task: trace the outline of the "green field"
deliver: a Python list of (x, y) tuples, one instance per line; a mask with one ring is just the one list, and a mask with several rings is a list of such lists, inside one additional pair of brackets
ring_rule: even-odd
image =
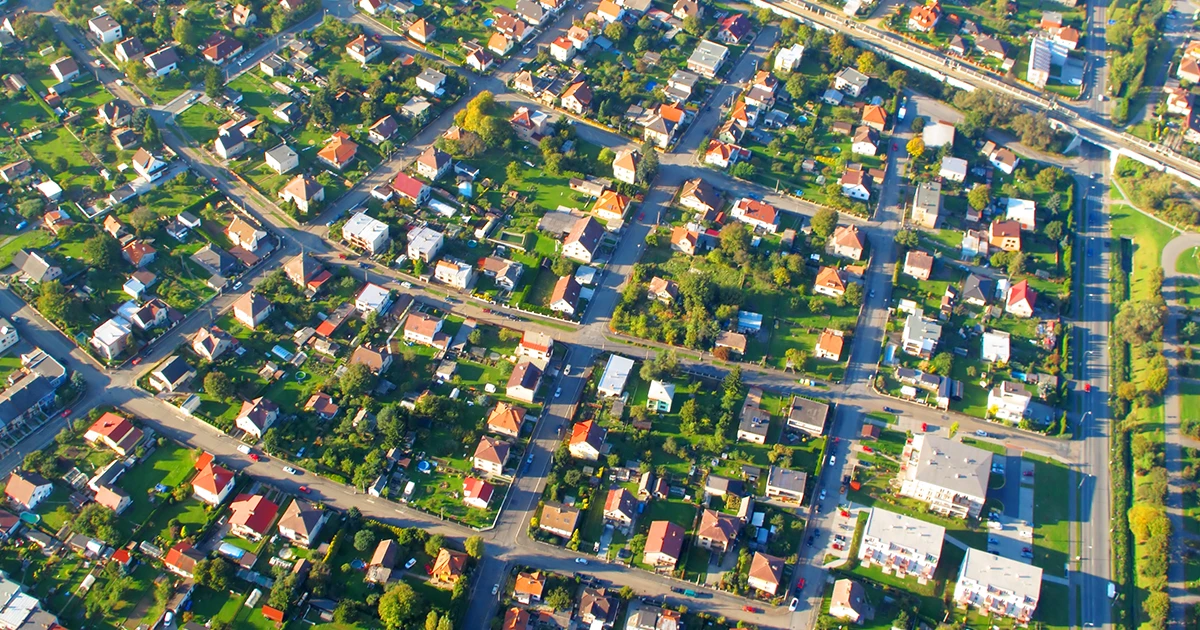
[(1070, 556), (1068, 506), (1067, 492), (1071, 491), (1068, 468), (1059, 462), (1032, 455), (1025, 455), (1025, 459), (1035, 463), (1034, 519), (1035, 529), (1034, 563), (1049, 574), (1063, 576), (1063, 568)]
[(225, 113), (204, 103), (198, 102), (193, 104), (176, 116), (175, 121), (178, 126), (194, 140), (203, 145), (207, 145), (218, 137), (218, 127), (230, 119)]
[(1200, 276), (1200, 247), (1193, 247), (1183, 252), (1176, 260), (1176, 272), (1181, 273)]
[(1131, 299), (1142, 299), (1150, 297), (1145, 292), (1149, 284), (1138, 281), (1153, 269), (1161, 266), (1162, 252), (1166, 244), (1174, 235), (1174, 231), (1161, 223), (1129, 207), (1115, 206), (1111, 213), (1111, 225), (1114, 238), (1132, 238), (1134, 251), (1132, 270), (1130, 277)]

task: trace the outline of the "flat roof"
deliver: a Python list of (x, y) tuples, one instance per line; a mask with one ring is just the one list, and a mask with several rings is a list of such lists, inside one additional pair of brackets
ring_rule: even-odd
[(867, 523), (863, 533), (864, 538), (874, 538), (883, 542), (936, 558), (940, 556), (945, 536), (945, 528), (941, 526), (905, 515), (873, 507), (869, 513)]
[(1003, 557), (973, 548), (968, 548), (960, 569), (959, 580), (970, 579), (980, 584), (1008, 592), (1035, 602), (1039, 599), (1043, 570), (1039, 567)]
[(915, 451), (919, 451), (919, 461), (909, 466), (910, 478), (963, 494), (984, 499), (987, 495), (987, 486), (989, 481), (992, 458), (992, 453), (988, 451), (945, 438), (926, 434), (914, 436), (911, 448)]

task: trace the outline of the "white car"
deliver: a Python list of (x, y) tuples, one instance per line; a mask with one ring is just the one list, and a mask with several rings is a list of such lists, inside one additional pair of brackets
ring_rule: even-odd
[(795, 612), (797, 609), (799, 601), (797, 597), (793, 597), (789, 605), (789, 611)]
[(299, 474), (297, 470), (289, 466), (285, 466), (282, 470), (286, 473), (293, 475)]
[(559, 398), (561, 395), (562, 391), (561, 387), (560, 387), (556, 389), (554, 396), (554, 398)]
[(245, 444), (241, 444), (236, 447), (238, 451), (244, 454), (250, 454), (251, 448)]
[(820, 492), (819, 497), (819, 501), (824, 501), (826, 497), (826, 491), (827, 490), (823, 489)]
[(572, 370), (572, 366), (569, 364), (565, 366), (564, 371), (564, 375), (566, 376), (570, 376)]
[(978, 430), (974, 433), (979, 437), (988, 437), (988, 433), (982, 430)]
[(498, 592), (500, 586), (498, 583), (493, 586), (491, 593), (492, 595), (496, 595)]
[(405, 569), (410, 569), (415, 565), (417, 561), (415, 557), (414, 558), (410, 558), (410, 560), (406, 562), (405, 567)]
[(586, 565), (588, 564), (588, 560), (586, 558), (578, 557), (575, 560), (576, 563)]

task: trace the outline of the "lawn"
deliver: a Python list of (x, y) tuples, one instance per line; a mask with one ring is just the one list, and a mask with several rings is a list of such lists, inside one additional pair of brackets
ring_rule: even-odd
[(1130, 277), (1131, 299), (1144, 299), (1152, 297), (1145, 293), (1150, 283), (1140, 282), (1142, 278), (1153, 269), (1161, 266), (1163, 248), (1174, 236), (1174, 230), (1143, 214), (1125, 206), (1114, 206), (1111, 212), (1111, 225), (1114, 238), (1127, 238), (1133, 241), (1133, 262)]
[(1026, 453), (1025, 458), (1035, 463), (1034, 521), (1035, 527), (1034, 564), (1040, 567), (1048, 574), (1064, 577), (1063, 569), (1070, 556), (1070, 524), (1067, 508), (1068, 502), (1067, 493), (1071, 491), (1068, 468), (1059, 462)]
[(228, 115), (217, 109), (204, 103), (196, 102), (177, 115), (175, 120), (178, 126), (190, 137), (202, 145), (207, 145), (217, 138), (217, 127), (230, 119)]
[[(54, 174), (55, 182), (65, 190), (76, 188), (91, 188), (93, 184), (98, 183), (103, 187), (103, 180), (100, 176), (96, 167), (92, 166), (84, 156), (92, 154), (64, 127), (58, 127), (42, 133), (40, 137), (23, 145), (37, 162), (37, 167), (44, 172)], [(55, 162), (60, 159), (64, 162), (65, 168), (59, 169), (54, 167)]]
[(1189, 381), (1183, 381), (1180, 383), (1181, 405), (1182, 418), (1200, 418), (1200, 384)]
[(1180, 254), (1176, 261), (1176, 272), (1200, 276), (1200, 247), (1193, 247)]
[(153, 454), (127, 472), (121, 479), (121, 487), (129, 493), (134, 502), (123, 516), (134, 523), (142, 523), (153, 511), (155, 505), (148, 492), (159, 484), (169, 487), (174, 487), (184, 482), (193, 472), (196, 459), (193, 452), (170, 441), (165, 441)]
[(13, 257), (20, 249), (37, 249), (50, 244), (54, 239), (53, 235), (48, 231), (40, 229), (29, 229), (17, 235), (7, 237), (0, 247), (0, 268), (7, 266), (11, 263)]

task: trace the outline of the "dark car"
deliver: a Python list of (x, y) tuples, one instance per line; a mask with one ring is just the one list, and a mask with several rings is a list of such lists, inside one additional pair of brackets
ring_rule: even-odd
[(810, 536), (807, 542), (807, 546), (812, 547), (815, 545), (815, 535), (810, 535)]

